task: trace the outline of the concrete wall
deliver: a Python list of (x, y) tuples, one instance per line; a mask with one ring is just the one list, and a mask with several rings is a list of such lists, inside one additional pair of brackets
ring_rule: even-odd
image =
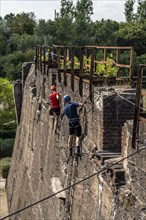
[[(126, 123), (127, 119), (132, 119), (134, 107), (130, 102), (134, 102), (135, 97), (134, 92), (131, 88), (122, 86), (118, 87), (114, 86), (94, 87), (94, 100), (91, 104), (89, 97), (89, 84), (84, 81), (83, 93), (83, 97), (80, 96), (78, 90), (78, 79), (75, 79), (74, 86), (75, 84), (74, 93), (71, 89), (71, 80), (69, 75), (67, 78), (67, 86), (64, 86), (63, 80), (59, 83), (57, 79), (57, 69), (51, 69), (47, 77), (38, 72), (36, 77), (34, 71), (33, 65), (25, 83), (20, 125), (18, 125), (11, 165), (7, 182), (7, 188), (9, 211), (11, 213), (50, 195), (61, 189), (77, 182), (91, 175), (92, 177), (61, 194), (55, 196), (11, 217), (10, 220), (14, 219), (23, 220), (59, 220), (63, 219), (82, 220), (104, 220), (137, 219), (138, 214), (144, 220), (145, 218), (145, 206), (143, 206), (145, 199), (145, 194), (141, 191), (144, 186), (145, 177), (145, 173), (140, 177), (141, 170), (145, 170), (146, 157), (143, 156), (143, 164), (139, 165), (140, 154), (135, 157), (135, 166), (132, 166), (132, 159), (126, 161), (115, 167), (97, 175), (92, 175), (100, 171), (105, 166), (119, 160), (131, 152), (131, 128), (132, 124), (128, 126), (130, 122)], [(67, 147), (68, 129), (67, 118), (59, 118), (59, 126), (56, 130), (56, 117), (49, 117), (49, 110), (45, 108), (42, 98), (48, 99), (50, 87), (56, 78), (57, 89), (63, 95), (67, 94), (71, 95), (73, 101), (88, 101), (80, 116), (83, 130), (82, 152), (83, 152), (82, 158), (78, 162), (73, 159), (68, 160), (68, 151)], [(125, 198), (127, 190), (135, 198), (137, 202), (132, 204), (129, 209), (125, 207), (126, 202)], [(136, 170), (140, 168), (138, 181), (136, 185), (134, 183), (136, 176)], [(146, 132), (146, 127), (143, 125), (141, 132)], [(136, 203), (139, 211), (133, 211)], [(107, 152), (112, 156), (108, 157), (104, 157)], [(129, 102), (125, 101), (125, 98), (129, 100)]]
[(23, 96), (22, 87), (22, 82), (19, 80), (18, 80), (14, 82), (13, 87), (14, 100), (15, 104), (15, 108), (17, 123), (18, 125), (20, 122), (21, 115), (22, 103)]

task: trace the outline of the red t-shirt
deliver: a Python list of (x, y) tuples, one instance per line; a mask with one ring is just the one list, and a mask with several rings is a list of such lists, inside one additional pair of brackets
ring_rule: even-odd
[(59, 108), (60, 107), (59, 104), (59, 99), (58, 101), (57, 96), (59, 96), (59, 93), (58, 92), (55, 92), (51, 93), (49, 97), (50, 99), (52, 108)]

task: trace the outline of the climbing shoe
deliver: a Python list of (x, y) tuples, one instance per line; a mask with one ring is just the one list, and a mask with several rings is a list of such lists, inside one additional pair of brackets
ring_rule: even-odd
[(77, 146), (75, 151), (75, 155), (80, 156), (81, 154), (81, 150), (80, 146)]

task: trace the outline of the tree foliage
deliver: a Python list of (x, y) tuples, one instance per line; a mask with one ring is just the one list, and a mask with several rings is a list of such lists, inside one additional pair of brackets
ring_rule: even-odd
[(65, 17), (70, 19), (71, 21), (74, 17), (74, 12), (75, 8), (73, 4), (73, 1), (71, 0), (61, 0), (61, 6), (60, 13), (60, 17)]
[(13, 99), (12, 86), (11, 82), (7, 79), (3, 78), (0, 78), (0, 98), (1, 102), (0, 107), (0, 113), (1, 129), (6, 130), (14, 129), (16, 126), (15, 112)]
[(111, 19), (106, 20), (102, 19), (101, 21), (97, 21), (94, 23), (94, 27), (95, 33), (94, 31), (95, 40), (94, 44), (96, 45), (103, 46), (116, 46), (117, 44), (117, 36), (115, 34), (117, 30), (118, 32), (119, 28), (119, 23), (115, 21), (109, 20)]
[(84, 45), (93, 43), (92, 34), (93, 28), (92, 30), (93, 24), (93, 23), (91, 19), (91, 15), (93, 14), (93, 4), (91, 0), (78, 0), (76, 4), (75, 13), (74, 30), (74, 44), (79, 45)]
[(91, 0), (78, 0), (76, 5), (75, 16), (76, 21), (86, 22), (85, 23), (92, 21), (91, 20), (91, 16), (93, 13), (93, 4)]
[(8, 26), (10, 30), (11, 35), (12, 34), (16, 33), (21, 34), (27, 34), (32, 35), (34, 32), (34, 28), (36, 23), (35, 20), (35, 16), (33, 12), (29, 13), (24, 13), (25, 12), (15, 15), (11, 13), (10, 14), (5, 16), (4, 18), (7, 23)]
[(129, 22), (133, 21), (134, 17), (134, 6), (135, 0), (127, 0), (125, 4), (125, 13), (124, 11), (125, 17), (127, 22)]
[(138, 0), (137, 16), (137, 20), (142, 21), (142, 22), (146, 21), (146, 0)]
[(136, 51), (137, 55), (143, 54), (146, 53), (146, 21), (144, 22), (134, 21), (136, 22), (122, 23), (120, 26), (119, 30), (116, 35), (117, 35), (117, 41), (120, 46), (124, 46), (125, 45), (129, 46), (133, 46), (135, 51)]

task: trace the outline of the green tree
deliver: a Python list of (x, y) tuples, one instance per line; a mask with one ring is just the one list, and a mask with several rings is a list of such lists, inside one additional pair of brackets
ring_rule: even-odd
[(91, 0), (78, 0), (76, 6), (75, 12), (75, 16), (76, 20), (80, 21), (79, 20), (86, 22), (90, 22), (91, 20), (91, 16), (93, 13), (93, 4)]
[(34, 34), (35, 38), (35, 43), (36, 41), (39, 45), (43, 45), (45, 43), (49, 46), (53, 44), (54, 43), (55, 43), (57, 27), (55, 26), (57, 26), (55, 21), (50, 21), (52, 20), (45, 21), (44, 19), (40, 19), (38, 23), (35, 28)]
[(3, 36), (1, 34), (0, 37), (0, 55), (4, 55), (6, 53), (7, 49), (7, 45), (5, 40)]
[(74, 35), (74, 29), (73, 24), (69, 18), (65, 17), (61, 17), (57, 19), (56, 19), (55, 23), (56, 27), (56, 32), (55, 36), (56, 35), (53, 41), (55, 40), (54, 44), (67, 45), (71, 45), (73, 41)]
[(115, 32), (119, 30), (119, 23), (115, 21), (109, 19), (105, 20), (103, 19), (100, 21), (96, 21), (94, 24), (94, 44), (100, 46), (106, 45), (107, 46), (116, 46), (117, 44), (117, 38), (115, 34)]
[(35, 17), (35, 16), (33, 12), (27, 13), (22, 12), (22, 13), (15, 15), (11, 13), (10, 14), (5, 16), (4, 18), (7, 23), (8, 26), (10, 30), (11, 34), (15, 34), (16, 33), (21, 34), (25, 34), (23, 33), (31, 35), (34, 33), (34, 28), (36, 24)]
[(34, 55), (34, 50), (30, 49), (24, 52), (22, 51), (16, 51), (6, 56), (3, 56), (1, 60), (3, 69), (3, 72), (6, 77), (11, 80), (21, 79), (21, 74), (22, 64), (25, 62), (29, 61), (33, 61)]
[(146, 49), (145, 51), (146, 45), (146, 20), (145, 22), (133, 21), (134, 22), (122, 23), (121, 22), (120, 27), (118, 32), (116, 33), (117, 37), (117, 41), (120, 47), (121, 46), (133, 46), (135, 51), (136, 51), (137, 55), (143, 54), (146, 53)]
[(74, 31), (75, 35), (75, 39), (74, 43), (78, 45), (84, 45), (89, 44), (91, 43), (92, 35), (92, 31), (93, 23), (91, 19), (91, 15), (93, 14), (93, 4), (91, 0), (78, 0), (76, 4), (75, 13)]
[(142, 22), (146, 21), (146, 0), (138, 0), (137, 15), (137, 20), (142, 21)]
[(8, 130), (16, 128), (16, 121), (14, 105), (12, 89), (12, 85), (10, 81), (8, 79), (4, 78), (0, 78), (0, 98), (1, 102), (0, 109), (0, 116), (1, 126), (1, 130)]
[(7, 53), (8, 47), (8, 43), (9, 31), (7, 27), (6, 23), (1, 17), (0, 22), (0, 55), (5, 55)]
[[(55, 20), (55, 24), (54, 22), (55, 28), (55, 36), (53, 38), (53, 42), (55, 39), (55, 43), (58, 44), (67, 45), (71, 45), (73, 41), (72, 40), (74, 36), (73, 20), (74, 16), (74, 8), (73, 1), (71, 0), (61, 0), (61, 7), (59, 15)], [(52, 37), (54, 34), (53, 32)]]
[(40, 19), (35, 29), (35, 34), (36, 34), (40, 36), (40, 35), (45, 36), (47, 36), (49, 33), (48, 22), (43, 19)]
[(74, 17), (74, 8), (75, 10), (73, 3), (73, 1), (71, 0), (61, 0), (61, 6), (60, 13), (60, 17), (67, 17), (71, 19), (71, 21)]
[(124, 15), (125, 13), (126, 21), (128, 22), (132, 21), (134, 18), (134, 6), (135, 0), (127, 0), (125, 4), (125, 10)]
[(16, 51), (22, 51), (24, 52), (28, 50), (29, 49), (33, 49), (36, 45), (37, 44), (39, 43), (38, 36), (36, 35), (31, 35), (25, 34), (21, 35), (17, 34), (14, 34), (10, 37), (9, 42), (9, 47), (11, 50), (11, 52)]

